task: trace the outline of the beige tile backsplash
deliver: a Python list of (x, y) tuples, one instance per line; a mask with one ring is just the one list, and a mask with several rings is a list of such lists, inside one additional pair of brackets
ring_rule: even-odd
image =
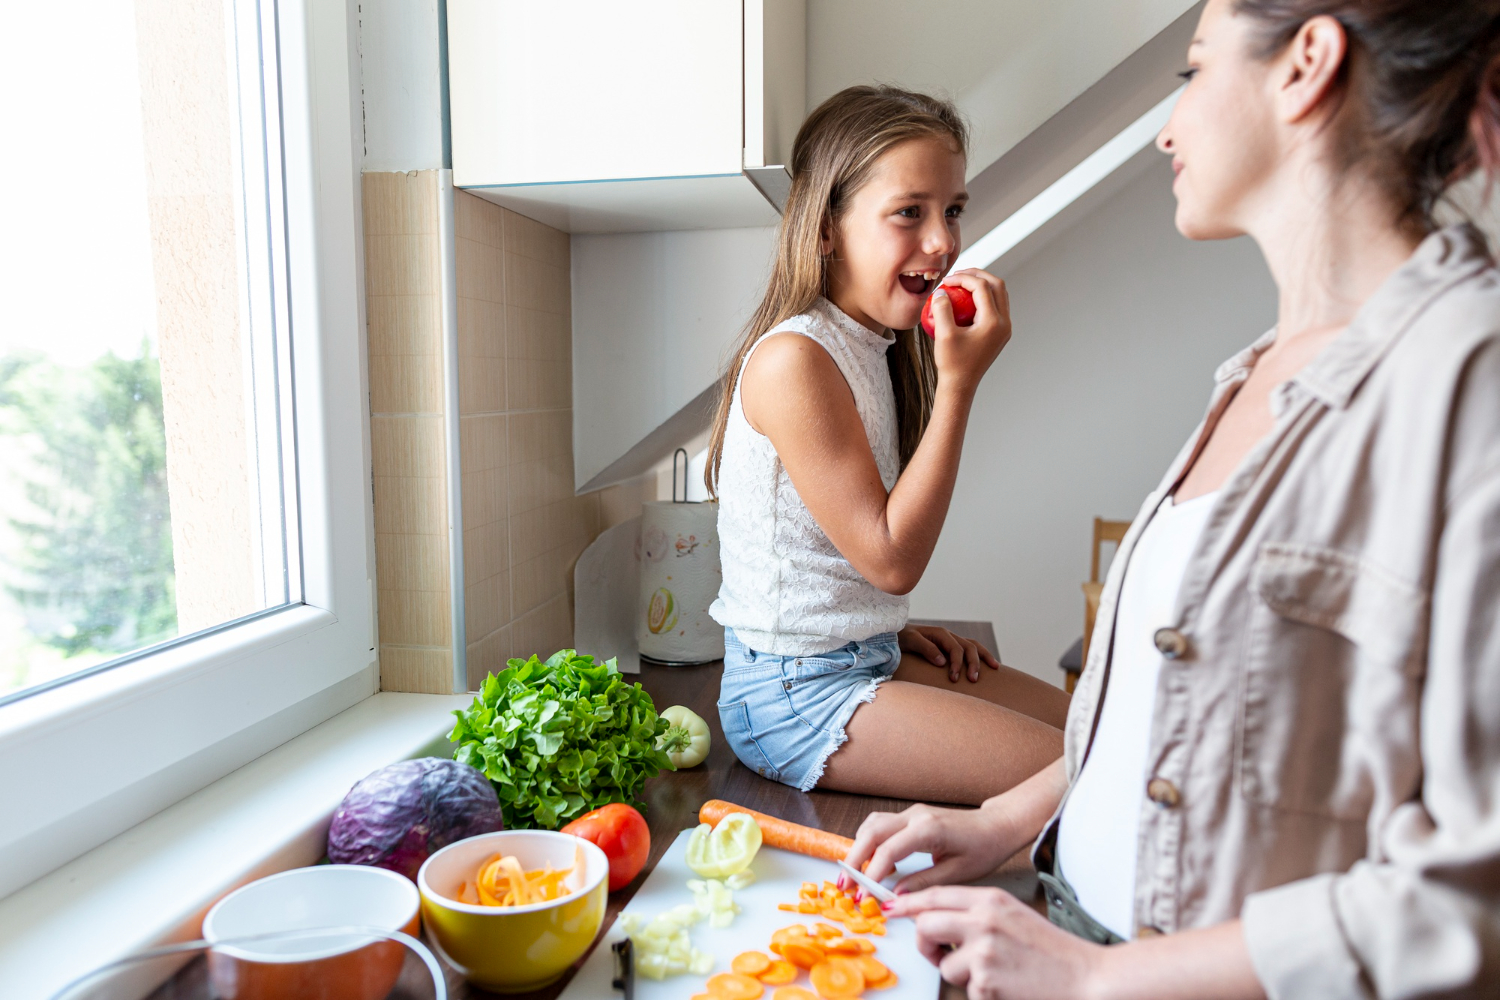
[[(603, 528), (639, 510), (633, 497), (573, 495), (569, 246), (567, 235), (461, 191), (455, 193), (454, 220), (459, 362), (459, 432), (462, 479), (465, 639), (470, 689), (511, 657), (550, 653), (572, 642), (572, 570), (578, 556)], [(385, 690), (446, 691), (451, 673), (447, 513), (437, 176), (430, 172), (364, 175), (372, 426), (382, 686)]]

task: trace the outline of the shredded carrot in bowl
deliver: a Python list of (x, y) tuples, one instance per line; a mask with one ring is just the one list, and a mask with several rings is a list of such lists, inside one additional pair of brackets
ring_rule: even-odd
[(497, 854), (481, 863), (472, 882), (465, 880), (458, 895), (459, 901), (470, 904), (498, 907), (511, 907), (558, 900), (575, 892), (576, 888), (565, 881), (576, 870), (581, 870), (582, 859), (581, 852), (573, 868), (554, 870), (549, 863), (543, 870), (524, 871), (516, 857)]

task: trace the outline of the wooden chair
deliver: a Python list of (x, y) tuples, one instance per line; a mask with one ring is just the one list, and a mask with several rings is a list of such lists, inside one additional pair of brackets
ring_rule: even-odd
[[(1131, 522), (1107, 520), (1095, 517), (1094, 522), (1090, 580), (1081, 586), (1085, 597), (1085, 619), (1082, 643), (1082, 654), (1079, 672), (1087, 661), (1093, 629), (1102, 591), (1102, 581), (1100, 575), (1101, 549), (1104, 544), (1110, 543), (1118, 547), (1129, 528)], [(1070, 693), (1074, 690), (1079, 674), (1069, 671), (1066, 678), (1066, 688)]]

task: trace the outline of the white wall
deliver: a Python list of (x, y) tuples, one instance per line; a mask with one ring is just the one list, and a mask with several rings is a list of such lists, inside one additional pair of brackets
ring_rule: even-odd
[(852, 84), (885, 82), (953, 97), (974, 126), (969, 176), (989, 165), (1190, 8), (1195, 0), (930, 0), (916, 5), (908, 0), (812, 0), (808, 4), (807, 41), (807, 97), (809, 110), (837, 91)]
[(775, 228), (767, 228), (589, 235), (571, 237), (575, 486), (582, 487), (712, 384), (731, 345), (760, 301), (773, 250)]
[(1056, 659), (1082, 632), (1083, 598), (1079, 586), (1088, 576), (1093, 517), (1131, 519), (1205, 410), (1216, 366), (1275, 323), (1275, 292), (1256, 246), (1247, 239), (1202, 245), (1186, 241), (1174, 229), (1169, 167), (1164, 157), (1005, 274), (1012, 295), (1014, 337), (983, 383), (973, 414), (953, 505), (932, 563), (912, 599), (913, 616), (993, 620), (1004, 662), (1055, 683), (1062, 682)]

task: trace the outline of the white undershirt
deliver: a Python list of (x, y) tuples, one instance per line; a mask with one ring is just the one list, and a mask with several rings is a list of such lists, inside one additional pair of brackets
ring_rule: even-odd
[(1176, 505), (1170, 496), (1164, 500), (1132, 551), (1119, 598), (1107, 692), (1092, 747), (1061, 816), (1057, 842), (1058, 865), (1087, 913), (1127, 941), (1135, 936), (1134, 902), (1139, 823), (1148, 777), (1146, 769), (1162, 657), (1153, 640), (1157, 629), (1175, 626), (1176, 601), (1186, 566), (1213, 506), (1213, 493)]

